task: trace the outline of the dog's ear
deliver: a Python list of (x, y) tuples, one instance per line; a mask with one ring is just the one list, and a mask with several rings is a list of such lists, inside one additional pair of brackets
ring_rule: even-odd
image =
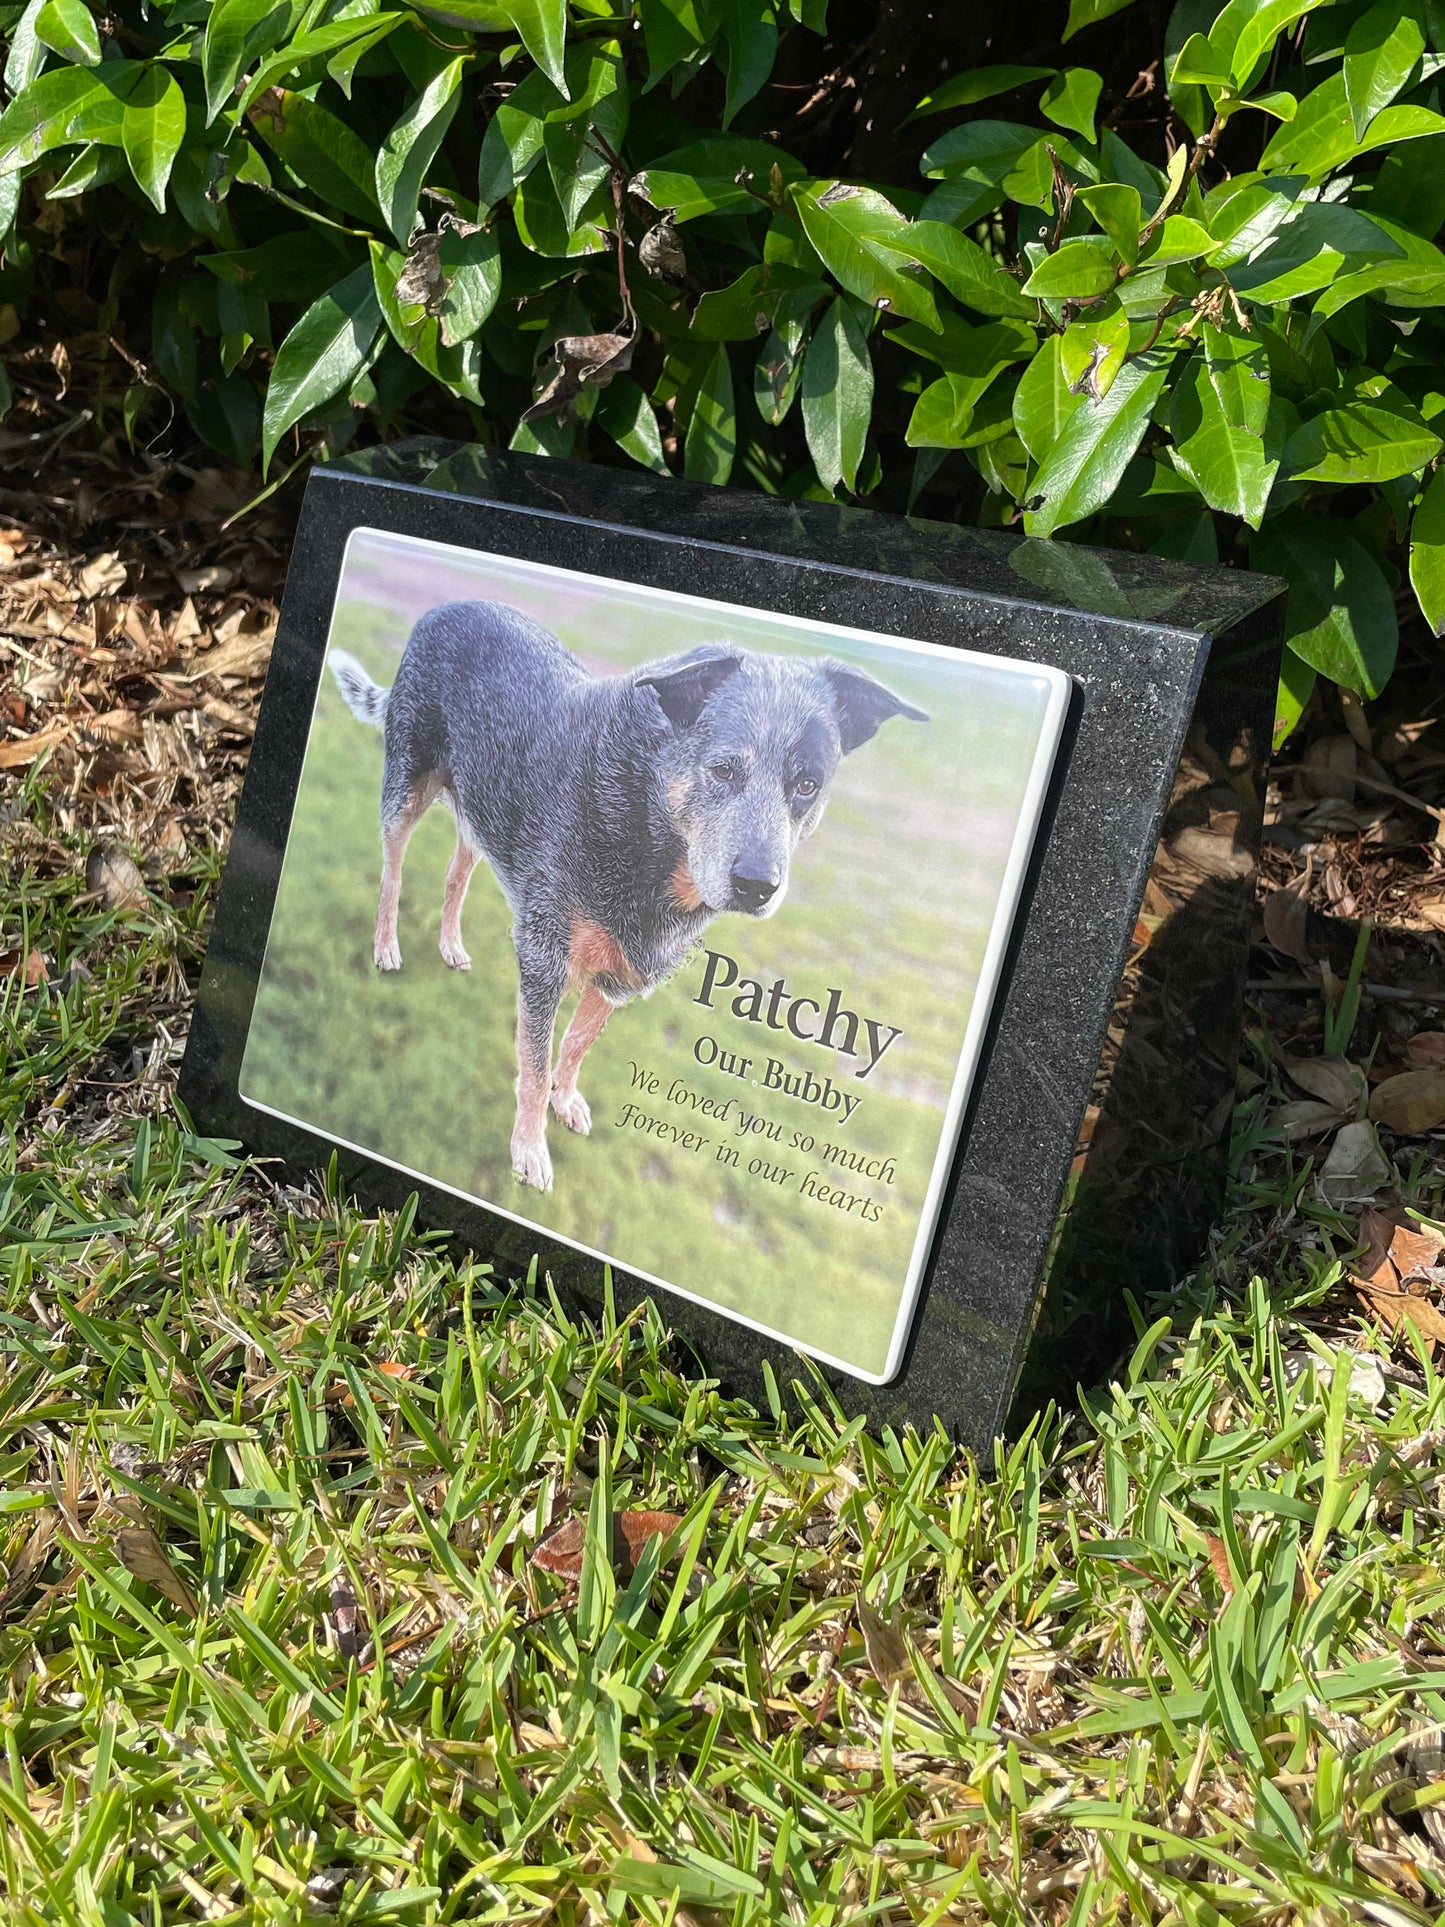
[(930, 719), (927, 713), (897, 696), (864, 671), (837, 663), (825, 664), (825, 672), (831, 685), (842, 750), (846, 754), (869, 740), (889, 717), (898, 715), (923, 723)]
[(717, 645), (705, 644), (638, 677), (636, 686), (653, 689), (668, 721), (676, 728), (686, 728), (696, 721), (707, 701), (742, 665), (742, 656)]

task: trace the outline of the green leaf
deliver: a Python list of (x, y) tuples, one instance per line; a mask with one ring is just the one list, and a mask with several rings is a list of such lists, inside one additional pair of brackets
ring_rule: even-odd
[(983, 327), (957, 330), (944, 359), (947, 375), (924, 390), (915, 407), (906, 436), (911, 447), (969, 447), (1007, 431), (1013, 422), (1001, 413), (976, 429), (973, 415), (978, 404), (1003, 369), (1033, 351), (1033, 334), (1003, 321)]
[[(545, 153), (563, 215), (570, 226), (575, 226), (587, 201), (610, 176), (610, 166), (605, 157), (607, 148), (619, 153), (624, 143), (629, 119), (629, 98), (619, 42), (586, 43), (567, 59), (568, 83), (576, 104), (574, 109), (559, 107), (548, 114), (543, 137)], [(590, 56), (585, 65), (573, 57), (584, 51)]]
[(566, 0), (499, 0), (502, 9), (515, 27), (528, 53), (561, 93), (567, 92), (564, 62), (566, 23)]
[(380, 212), (375, 197), (376, 158), (358, 134), (329, 109), (295, 91), (270, 88), (250, 106), (247, 116), (257, 133), (328, 211), (339, 211), (367, 222), (376, 222)]
[(1368, 402), (1355, 402), (1327, 410), (1302, 424), (1289, 438), (1284, 449), (1285, 467), (1294, 480), (1376, 484), (1421, 469), (1445, 444), (1423, 421)]
[(713, 29), (704, 0), (640, 0), (639, 10), (649, 64), (647, 87), (651, 88), (677, 65), (698, 55), (712, 41)]
[(199, 264), (221, 280), (264, 301), (308, 304), (358, 264), (362, 243), (329, 229), (313, 228), (285, 231), (252, 248), (199, 256)]
[(311, 305), (285, 338), (277, 352), (267, 392), (263, 421), (263, 474), (282, 435), (309, 413), (348, 388), (364, 367), (384, 322), (369, 262), (354, 271)]
[(1330, 0), (1231, 0), (1210, 28), (1209, 40), (1228, 60), (1231, 80), (1236, 93), (1245, 91), (1254, 77), (1256, 68), (1272, 48), (1278, 36), (1306, 15)]
[(287, 31), (293, 15), (291, 0), (222, 0), (210, 10), (201, 47), (201, 63), (206, 95), (208, 126), (232, 99), (238, 79), (250, 58), (288, 36)]
[(1311, 313), (1310, 330), (1363, 295), (1376, 293), (1386, 305), (1419, 308), (1445, 305), (1445, 255), (1429, 241), (1388, 221), (1375, 222), (1400, 249), (1401, 255), (1342, 273), (1318, 298)]
[(375, 164), (376, 196), (391, 232), (405, 245), (415, 224), (420, 193), (426, 175), (459, 104), (458, 90), (467, 59), (458, 57), (441, 70), (418, 96), (409, 102), (383, 142)]
[(1014, 316), (1033, 320), (1037, 306), (1023, 294), (1020, 283), (977, 243), (948, 225), (930, 220), (916, 220), (907, 228), (907, 252), (924, 266), (960, 303), (985, 316)]
[(787, 153), (766, 143), (729, 135), (716, 135), (657, 156), (633, 181), (658, 209), (671, 209), (678, 224), (707, 213), (741, 210), (760, 211), (769, 189), (770, 172), (776, 165), (786, 182), (801, 179), (806, 171)]
[(1445, 634), (1445, 468), (1433, 475), (1413, 516), (1410, 529), (1409, 576), (1422, 614), (1437, 638)]
[(1333, 74), (1302, 100), (1294, 122), (1281, 125), (1265, 149), (1260, 165), (1267, 172), (1286, 172), (1298, 169), (1317, 180), (1364, 152), (1392, 146), (1397, 142), (1422, 138), (1445, 131), (1445, 117), (1426, 108), (1406, 105), (1386, 107), (1373, 117), (1364, 136), (1357, 135), (1341, 69)]
[(1172, 265), (1211, 254), (1216, 244), (1210, 232), (1198, 221), (1184, 215), (1169, 215), (1155, 233), (1141, 256), (1140, 267), (1147, 269)]
[(338, 57), (342, 50), (361, 42), (372, 45), (400, 21), (401, 15), (363, 15), (339, 19), (301, 34), (261, 62), (250, 76), (239, 102), (239, 112), (248, 113), (252, 106), (270, 87), (308, 65), (312, 60), (325, 64)]
[(1343, 70), (1346, 95), (1356, 136), (1362, 139), (1375, 116), (1404, 89), (1425, 48), (1425, 34), (1416, 13), (1400, 0), (1379, 0), (1352, 25), (1345, 42)]
[(814, 181), (792, 187), (792, 198), (806, 235), (838, 284), (873, 308), (911, 317), (937, 331), (939, 325), (936, 304), (925, 273), (911, 266), (909, 222), (880, 192), (845, 184)]
[(1042, 463), (1053, 449), (1068, 422), (1083, 404), (1082, 391), (1074, 391), (1065, 377), (1061, 357), (1061, 336), (1055, 335), (1046, 339), (1020, 378), (1013, 400), (1012, 418), (1019, 437), (1034, 460)]
[(157, 208), (164, 213), (166, 184), (185, 135), (186, 117), (185, 101), (178, 83), (165, 67), (158, 64), (147, 67), (125, 102), (121, 126), (121, 144), (137, 184)]
[(1251, 567), (1285, 577), (1290, 588), (1285, 637), (1295, 654), (1330, 679), (1372, 699), (1381, 693), (1394, 665), (1398, 646), (1397, 620), (1392, 590), (1372, 556), (1340, 520), (1295, 510), (1270, 519), (1250, 543)]
[(984, 119), (967, 122), (939, 138), (924, 151), (919, 166), (925, 177), (943, 179), (967, 178), (998, 187), (1039, 140), (1038, 129), (1016, 123)]
[(1100, 401), (1086, 400), (1069, 420), (1031, 484), (1034, 506), (1025, 517), (1028, 534), (1047, 535), (1094, 512), (1105, 504), (1142, 439), (1168, 374), (1170, 355), (1157, 348), (1127, 360), (1107, 392)]
[(762, 419), (773, 427), (779, 425), (790, 411), (797, 389), (803, 362), (803, 351), (807, 336), (806, 323), (802, 318), (784, 313), (761, 349), (754, 369), (754, 398)]
[(1102, 237), (1087, 236), (1064, 241), (1056, 251), (1045, 256), (1023, 285), (1024, 294), (1049, 299), (1087, 299), (1113, 290), (1119, 278), (1119, 264), (1112, 241)]
[(1216, 49), (1207, 35), (1196, 32), (1186, 40), (1169, 71), (1170, 86), (1189, 85), (1203, 86), (1215, 91), (1227, 86), (1230, 80), (1230, 67), (1228, 58)]
[(437, 315), (442, 345), (452, 348), (477, 335), (494, 308), (501, 290), (502, 272), (498, 239), (484, 228), (465, 234), (453, 228), (443, 232), (440, 248), (440, 267), (449, 287)]
[(1130, 318), (1116, 300), (1093, 304), (1067, 328), (1060, 340), (1060, 366), (1064, 378), (1072, 390), (1097, 399), (1107, 391), (1122, 365), (1130, 344), (1131, 329)]
[(1340, 274), (1404, 253), (1403, 247), (1378, 224), (1354, 208), (1335, 203), (1312, 203), (1302, 206), (1258, 252), (1232, 269), (1229, 278), (1237, 293), (1254, 303), (1270, 305), (1325, 288)]
[(807, 446), (820, 480), (832, 492), (841, 484), (854, 493), (871, 417), (874, 381), (867, 340), (847, 301), (835, 299), (820, 323), (807, 350), (802, 373), (801, 400)]
[(443, 340), (441, 320), (418, 306), (403, 307), (397, 295), (398, 278), (407, 262), (407, 256), (374, 240), (371, 244), (373, 284), (383, 320), (392, 337), (420, 367), (453, 392), (479, 406), (484, 402), (480, 387), (481, 354), (479, 341), (472, 334), (449, 343)]
[(1042, 114), (1055, 124), (1080, 134), (1083, 139), (1092, 144), (1097, 106), (1103, 83), (1100, 75), (1089, 68), (1069, 68), (1058, 74), (1045, 89), (1040, 103)]
[(1245, 175), (1211, 192), (1204, 201), (1205, 223), (1217, 247), (1210, 263), (1217, 268), (1227, 269), (1246, 259), (1292, 218), (1308, 186), (1306, 176), (1286, 176), (1263, 180)]
[(729, 480), (736, 452), (737, 428), (731, 370), (726, 344), (718, 344), (696, 394), (686, 433), (684, 452), (684, 472), (687, 479), (721, 486)]
[(64, 58), (86, 66), (99, 65), (102, 55), (100, 41), (94, 18), (83, 0), (47, 0), (35, 21), (35, 32), (41, 41)]
[(664, 455), (658, 421), (644, 391), (630, 375), (615, 376), (599, 396), (592, 420), (631, 457), (641, 465), (663, 475), (670, 474)]
[(37, 34), (36, 25), (47, 0), (29, 0), (11, 29), (3, 76), (6, 88), (12, 96), (18, 96), (43, 72), (48, 50)]
[(923, 99), (908, 117), (905, 123), (948, 109), (969, 106), (1037, 80), (1050, 78), (1058, 71), (1050, 67), (997, 65), (965, 69)]
[(575, 221), (569, 221), (562, 207), (548, 169), (534, 169), (516, 191), (512, 209), (519, 239), (535, 253), (552, 258), (577, 258), (605, 250), (611, 246), (609, 227), (614, 211), (610, 196), (599, 190), (577, 214)]
[(828, 286), (804, 269), (767, 261), (749, 268), (729, 287), (703, 294), (694, 312), (690, 331), (701, 340), (748, 340), (771, 330), (782, 302), (804, 313), (829, 293)]
[(1137, 187), (1117, 182), (1081, 189), (1077, 197), (1103, 230), (1125, 263), (1131, 266), (1138, 260), (1143, 219), (1141, 196)]
[(1171, 394), (1170, 423), (1178, 466), (1191, 478), (1210, 507), (1259, 526), (1279, 462), (1268, 455), (1264, 439), (1271, 395), (1268, 359), (1262, 346), (1242, 331), (1204, 325), (1204, 352), (1191, 358)]
[(721, 11), (722, 40), (725, 51), (726, 89), (722, 126), (729, 127), (737, 112), (759, 92), (771, 73), (778, 45), (778, 30), (775, 16), (770, 10), (758, 8), (757, 0), (715, 0)]
[(1277, 751), (1298, 723), (1317, 682), (1319, 672), (1287, 646), (1283, 649), (1272, 737), (1272, 748)]
[(1133, 3), (1133, 0), (1070, 0), (1067, 22), (1061, 38), (1065, 42), (1078, 32), (1111, 17)]
[(0, 118), (0, 174), (26, 167), (53, 148), (87, 140), (121, 147), (125, 103), (145, 70), (140, 62), (108, 61), (95, 68), (68, 66), (43, 73), (9, 104)]

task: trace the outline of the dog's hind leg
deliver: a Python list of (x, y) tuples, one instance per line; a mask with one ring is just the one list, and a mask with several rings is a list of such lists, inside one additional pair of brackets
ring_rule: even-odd
[(446, 874), (440, 936), (440, 953), (450, 967), (460, 970), (470, 970), (471, 960), (462, 940), (460, 918), (470, 880), (482, 853), (471, 844), (459, 821), (455, 848)]
[(434, 777), (426, 777), (396, 797), (383, 791), (382, 832), (383, 864), (374, 945), (374, 960), (377, 968), (389, 971), (400, 970), (402, 961), (398, 938), (398, 916), (403, 864), (406, 848), (419, 820), (436, 796), (438, 785)]
[(565, 972), (530, 963), (519, 953), (519, 984), (517, 1037), (518, 1066), (517, 1107), (510, 1148), (513, 1171), (519, 1181), (545, 1191), (552, 1189), (553, 1171), (546, 1143), (547, 1108), (551, 1077), (551, 1051), (557, 1011), (563, 991)]
[(566, 1128), (584, 1136), (590, 1132), (591, 1116), (588, 1104), (576, 1087), (582, 1060), (603, 1029), (614, 1007), (594, 984), (584, 990), (563, 1038), (551, 1087), (551, 1108)]

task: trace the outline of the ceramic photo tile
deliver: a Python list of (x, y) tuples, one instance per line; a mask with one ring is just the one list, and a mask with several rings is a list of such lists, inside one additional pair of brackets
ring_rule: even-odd
[(1069, 699), (1069, 678), (1054, 666), (981, 655), (359, 526), (346, 546), (239, 1079), (244, 1104), (407, 1172), (876, 1384), (898, 1372)]

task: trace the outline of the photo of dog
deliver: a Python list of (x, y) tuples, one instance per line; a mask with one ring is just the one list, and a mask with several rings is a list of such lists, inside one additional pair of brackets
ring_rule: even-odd
[[(485, 858), (510, 908), (518, 978), (516, 1110), (509, 1151), (517, 1180), (546, 1192), (554, 1182), (546, 1135), (549, 1108), (568, 1130), (587, 1136), (592, 1114), (577, 1085), (583, 1060), (616, 1009), (669, 979), (720, 914), (769, 919), (785, 901), (794, 851), (819, 827), (840, 762), (895, 717), (926, 724), (929, 715), (859, 667), (840, 660), (775, 655), (719, 639), (617, 675), (594, 675), (541, 623), (501, 601), (458, 600), (429, 609), (414, 625), (391, 687), (383, 687), (344, 649), (332, 648), (327, 659), (337, 687), (355, 717), (383, 730), (385, 750), (380, 803), (382, 868), (372, 956), (378, 971), (401, 969), (398, 918), (406, 848), (423, 816), (438, 801), (455, 818), (456, 840), (443, 887), (439, 950), (448, 967), (470, 969), (460, 921), (472, 873)], [(557, 1013), (569, 990), (581, 996), (553, 1061)]]

